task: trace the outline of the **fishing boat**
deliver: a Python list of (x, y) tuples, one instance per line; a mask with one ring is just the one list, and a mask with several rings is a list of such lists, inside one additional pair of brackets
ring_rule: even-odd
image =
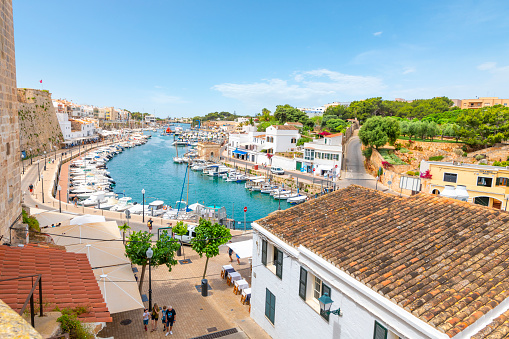
[(287, 199), (287, 202), (293, 205), (302, 203), (307, 200), (307, 196), (303, 195), (298, 195), (298, 196), (290, 198)]

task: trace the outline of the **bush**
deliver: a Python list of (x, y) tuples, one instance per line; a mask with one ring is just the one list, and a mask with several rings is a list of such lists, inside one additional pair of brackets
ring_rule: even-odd
[(413, 171), (407, 171), (406, 174), (412, 176), (416, 175), (415, 174), (415, 172)]
[(95, 337), (88, 328), (87, 328), (80, 322), (75, 314), (63, 314), (56, 321), (60, 323), (60, 327), (63, 333), (69, 333), (71, 339), (91, 339)]
[(300, 146), (307, 142), (311, 142), (312, 140), (311, 138), (303, 137), (302, 137), (298, 139), (297, 142), (296, 146)]
[(372, 148), (366, 148), (366, 149), (362, 151), (363, 156), (365, 156), (368, 160), (371, 157), (373, 149), (372, 151)]
[(27, 212), (24, 210), (22, 210), (22, 221), (24, 224), (28, 224), (30, 230), (38, 232), (40, 232), (40, 228), (38, 220), (34, 217), (33, 216), (29, 216)]
[(382, 161), (382, 166), (384, 169), (388, 169), (388, 168), (392, 167), (392, 163), (391, 165), (390, 163), (386, 161)]
[(399, 151), (400, 149), (401, 151), (402, 146), (401, 143), (396, 143), (394, 144), (395, 150)]
[(426, 170), (426, 172), (422, 173), (420, 173), (420, 176), (421, 178), (432, 179), (432, 175), (430, 174), (430, 170)]
[(462, 157), (468, 157), (468, 153), (466, 152), (465, 151), (462, 155), (464, 156)]
[(480, 154), (479, 154), (475, 156), (475, 160), (479, 161), (486, 158), (486, 155)]
[(399, 151), (402, 153), (407, 153), (414, 154), (411, 152), (406, 148), (401, 148)]
[(456, 149), (455, 148), (454, 153), (459, 156), (467, 152), (463, 152), (462, 149)]
[(440, 161), (445, 157), (441, 155), (437, 156), (433, 156), (429, 158), (429, 161)]
[(504, 167), (509, 166), (509, 161), (496, 161), (492, 164), (495, 166), (497, 166)]

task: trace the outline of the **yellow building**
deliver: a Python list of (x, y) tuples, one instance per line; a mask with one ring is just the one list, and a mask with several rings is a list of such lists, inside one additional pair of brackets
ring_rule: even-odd
[(469, 196), (467, 201), (478, 204), (494, 208), (507, 210), (507, 201), (509, 197), (509, 168), (503, 167), (455, 163), (444, 162), (422, 161), (420, 168), (421, 173), (425, 173), (429, 169), (431, 176), (430, 193), (444, 195), (444, 191), (447, 187), (448, 191), (453, 191), (459, 186), (464, 186)]
[(484, 107), (488, 107), (498, 105), (509, 106), (509, 99), (500, 99), (497, 97), (481, 97), (477, 99), (465, 99), (461, 100), (461, 103), (460, 108), (465, 109), (476, 109)]

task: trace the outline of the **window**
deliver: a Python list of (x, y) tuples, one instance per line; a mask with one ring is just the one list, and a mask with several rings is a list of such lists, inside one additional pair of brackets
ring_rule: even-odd
[(262, 240), (262, 261), (263, 265), (267, 266), (267, 242), (266, 240)]
[(300, 269), (299, 294), (299, 296), (304, 300), (306, 300), (307, 279), (307, 276), (308, 272), (302, 267)]
[(388, 330), (377, 321), (375, 321), (374, 332), (374, 334), (373, 339), (387, 339), (388, 331)]
[(266, 289), (266, 296), (265, 311), (265, 315), (269, 321), (273, 324), (274, 324), (275, 320), (275, 307), (276, 297), (268, 290), (270, 289)]
[(276, 267), (276, 276), (282, 279), (283, 259), (283, 252), (274, 247), (274, 264)]
[(502, 177), (498, 177), (496, 180), (496, 185), (503, 186), (509, 186), (509, 178)]
[(292, 138), (291, 141), (291, 143), (296, 143), (296, 138)]
[(478, 177), (477, 182), (477, 186), (490, 187), (492, 187), (492, 183), (493, 179), (492, 178), (482, 177)]
[(339, 160), (339, 155), (338, 154), (334, 154), (333, 156), (333, 160)]
[(314, 278), (313, 295), (313, 296), (315, 299), (319, 299), (322, 294), (321, 293), (322, 282), (319, 278), (315, 276)]
[(449, 182), (456, 183), (457, 181), (457, 174), (451, 173), (444, 173), (444, 180), (445, 182)]

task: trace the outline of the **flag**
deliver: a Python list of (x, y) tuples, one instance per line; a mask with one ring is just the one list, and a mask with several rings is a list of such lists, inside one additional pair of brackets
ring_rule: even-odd
[(42, 83), (42, 80), (40, 80), (40, 83)]

